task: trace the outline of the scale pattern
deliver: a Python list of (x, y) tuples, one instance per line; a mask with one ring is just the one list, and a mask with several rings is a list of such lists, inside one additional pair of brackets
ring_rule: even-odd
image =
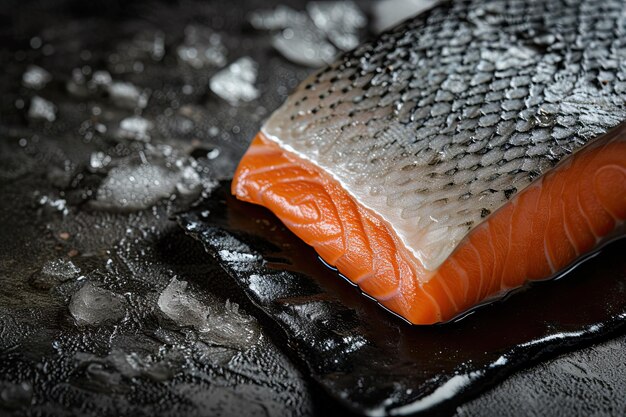
[(533, 181), (575, 151), (626, 119), (626, 2), (581, 0), (561, 1), (517, 1), (513, 0), (469, 1), (462, 0), (445, 3), (360, 46), (304, 81), (263, 127), (263, 133), (283, 147), (315, 163), (336, 178), (360, 203), (374, 211), (391, 225), (398, 236), (428, 270), (435, 270), (473, 228)]

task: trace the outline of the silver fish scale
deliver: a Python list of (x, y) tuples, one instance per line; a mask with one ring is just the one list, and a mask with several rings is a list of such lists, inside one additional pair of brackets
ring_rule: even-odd
[(331, 173), (357, 200), (386, 219), (406, 245), (428, 269), (435, 270), (468, 232), (513, 196), (573, 152), (626, 119), (626, 2), (613, 0), (598, 2), (589, 0), (549, 1), (451, 1), (404, 23), (355, 49), (303, 82), (279, 110), (275, 112), (262, 129), (267, 136)]

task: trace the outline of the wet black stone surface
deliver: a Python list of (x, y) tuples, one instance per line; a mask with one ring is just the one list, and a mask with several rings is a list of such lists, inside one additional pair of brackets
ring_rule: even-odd
[[(170, 218), (208, 195), (213, 180), (230, 177), (237, 161), (263, 120), (311, 70), (291, 63), (272, 49), (270, 35), (252, 29), (245, 18), (249, 12), (272, 6), (266, 1), (214, 2), (108, 2), (54, 1), (21, 2), (10, 0), (0, 5), (0, 204), (0, 415), (101, 416), (328, 415), (345, 411), (320, 388), (283, 334), (201, 247)], [(523, 369), (491, 390), (453, 410), (459, 415), (621, 415), (626, 406), (625, 338), (621, 336)], [(258, 63), (258, 99), (234, 107), (210, 91), (209, 80), (222, 66), (193, 67), (177, 58), (177, 48), (184, 43), (185, 29), (192, 25), (220, 34), (226, 52), (226, 65), (245, 55)], [(165, 313), (159, 299), (174, 279), (189, 282), (181, 297), (229, 325), (249, 331), (251, 338), (227, 337), (229, 327), (210, 333)], [(78, 292), (90, 284), (115, 308), (75, 310)], [(107, 85), (96, 84), (96, 71), (106, 70), (114, 82), (133, 83), (139, 96), (116, 96)], [(149, 141), (132, 132), (119, 132), (123, 120), (139, 115), (153, 126), (146, 131)], [(40, 88), (22, 80), (31, 64), (45, 69), (52, 79)], [(54, 104), (52, 121), (43, 113), (28, 116), (36, 96)], [(303, 11), (305, 2), (281, 1)]]
[(314, 250), (303, 243), (266, 209), (237, 201), (230, 193), (229, 182), (223, 182), (211, 196), (192, 211), (179, 215), (180, 223), (190, 235), (202, 242), (206, 248), (247, 293), (252, 301), (277, 323), (289, 340), (289, 345), (307, 366), (315, 380), (340, 402), (358, 412), (370, 415), (390, 414), (437, 413), (451, 414), (462, 401), (500, 381), (512, 372), (538, 360), (618, 334), (626, 329), (626, 263), (621, 255), (626, 247), (626, 240), (615, 242), (559, 280), (534, 283), (502, 300), (479, 308), (459, 321), (433, 326), (412, 326), (387, 312), (319, 260)]

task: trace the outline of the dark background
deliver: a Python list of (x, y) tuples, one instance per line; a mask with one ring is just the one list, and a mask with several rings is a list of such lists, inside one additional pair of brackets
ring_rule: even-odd
[[(262, 122), (312, 69), (290, 62), (271, 47), (272, 32), (255, 30), (248, 22), (249, 13), (283, 3), (304, 11), (306, 1), (145, 2), (5, 1), (0, 6), (0, 315), (0, 415), (187, 415), (306, 415), (340, 413), (330, 399), (310, 381), (281, 338), (267, 332), (263, 317), (256, 317), (247, 324), (254, 334), (253, 341), (242, 345), (235, 337), (206, 337), (163, 314), (156, 301), (173, 278), (189, 282), (189, 293), (216, 314), (225, 314), (226, 300), (237, 302), (244, 313), (256, 314), (241, 291), (171, 219), (172, 214), (188, 207), (204, 190), (190, 196), (172, 187), (167, 196), (131, 209), (98, 203), (96, 195), (115, 167), (155, 166), (160, 176), (180, 178), (176, 163), (193, 168), (202, 184), (231, 176), (237, 160)], [(457, 415), (623, 415), (626, 411), (626, 340), (623, 336), (524, 369), (483, 395), (456, 410)], [(192, 24), (220, 34), (228, 65), (243, 55), (258, 63), (257, 100), (233, 106), (209, 91), (210, 78), (225, 65), (194, 67), (176, 57), (176, 49), (185, 42), (185, 28)], [(86, 281), (122, 299), (119, 320), (114, 309), (102, 308), (113, 319), (90, 325), (78, 324), (67, 306)], [(92, 73), (106, 69), (115, 81), (130, 82), (149, 98), (144, 109), (121, 103), (104, 89), (87, 87)], [(121, 120), (138, 114), (152, 123), (149, 143), (119, 135)], [(33, 63), (49, 72), (52, 78), (40, 91), (23, 85), (22, 76)], [(35, 95), (48, 100), (57, 108), (54, 122), (27, 115)], [(89, 161), (97, 151), (110, 158), (107, 167), (97, 167)], [(68, 86), (77, 70), (85, 80), (76, 90)], [(371, 21), (373, 1), (357, 3)], [(163, 56), (154, 53), (155, 39), (163, 39)], [(70, 262), (78, 272), (49, 267)], [(214, 159), (206, 156), (216, 149), (220, 152)], [(359, 36), (372, 36), (367, 27)]]

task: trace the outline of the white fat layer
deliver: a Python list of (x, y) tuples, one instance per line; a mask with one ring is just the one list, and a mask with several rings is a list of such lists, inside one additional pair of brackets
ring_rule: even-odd
[[(264, 127), (261, 131), (266, 138), (277, 144), (286, 151), (313, 164), (323, 170), (342, 186), (341, 187), (356, 201), (362, 206), (371, 211), (384, 221), (387, 226), (416, 259), (423, 265), (425, 269), (434, 272), (441, 265), (467, 233), (467, 228), (455, 228), (444, 225), (437, 229), (424, 233), (416, 233), (415, 220), (416, 216), (409, 217), (402, 214), (402, 209), (395, 209), (387, 204), (387, 197), (384, 193), (379, 195), (359, 192), (358, 185), (345, 181), (337, 175), (331, 167), (323, 164), (278, 138)], [(429, 214), (427, 217), (430, 222), (435, 223), (439, 222), (435, 214)], [(417, 277), (426, 283), (432, 274)], [(426, 246), (424, 241), (430, 241)], [(384, 206), (385, 210), (381, 210)]]
[[(386, 203), (382, 197), (378, 198), (369, 195), (364, 198), (358, 198), (356, 194), (349, 185), (338, 177), (330, 170), (326, 170), (326, 173), (339, 183), (346, 192), (356, 201), (361, 205), (375, 213), (378, 217), (382, 219), (390, 230), (393, 231), (398, 238), (407, 249), (426, 267), (427, 261), (423, 252), (414, 248), (409, 239), (406, 233), (402, 233), (393, 226), (393, 222), (398, 219), (391, 216), (385, 216), (381, 211), (376, 209), (377, 204)], [(263, 128), (261, 130), (265, 137), (279, 145), (283, 149), (295, 155), (300, 158), (309, 162), (319, 167), (319, 164), (305, 154), (295, 149), (290, 145), (283, 142), (278, 138), (268, 132)]]

